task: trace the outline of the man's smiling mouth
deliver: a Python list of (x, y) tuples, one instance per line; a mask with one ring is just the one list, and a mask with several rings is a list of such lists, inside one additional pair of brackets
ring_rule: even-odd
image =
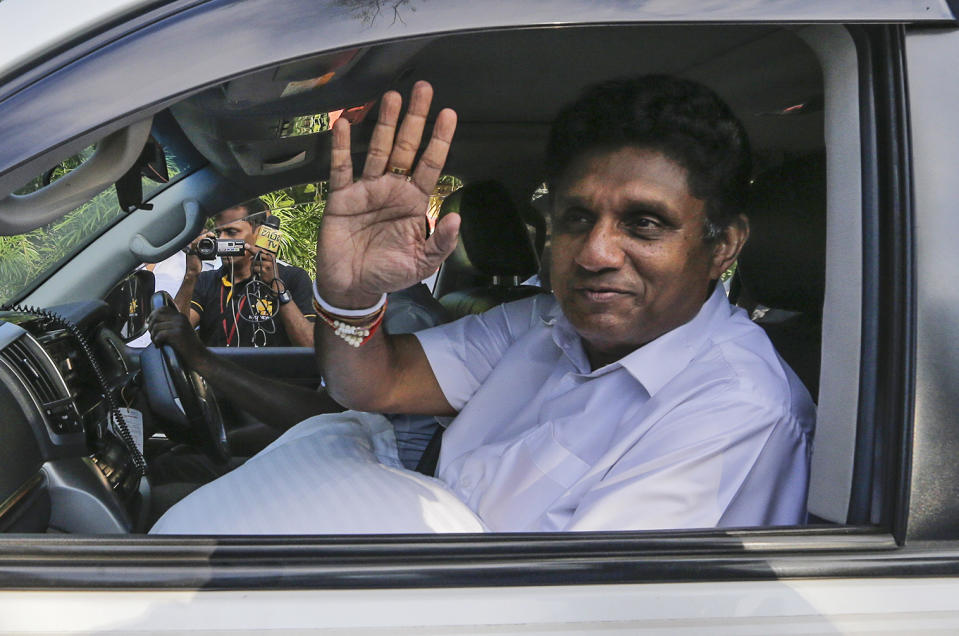
[(599, 303), (616, 301), (630, 294), (626, 291), (612, 287), (602, 286), (580, 286), (573, 289), (575, 293), (589, 301)]

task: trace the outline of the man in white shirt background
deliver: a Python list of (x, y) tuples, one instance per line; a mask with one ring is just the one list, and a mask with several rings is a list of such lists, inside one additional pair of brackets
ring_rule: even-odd
[[(410, 336), (384, 336), (380, 331), (355, 348), (318, 322), (319, 356), (331, 395), (346, 406), (366, 411), (423, 412), (456, 416), (445, 434), (437, 475), (494, 530), (618, 529), (788, 524), (803, 523), (814, 408), (806, 390), (777, 354), (761, 330), (729, 306), (716, 281), (735, 261), (748, 236), (748, 221), (741, 213), (750, 175), (749, 148), (744, 129), (727, 106), (705, 86), (671, 77), (649, 76), (594, 86), (554, 122), (546, 157), (553, 231), (550, 270), (555, 297), (532, 298)], [(395, 93), (385, 95), (361, 178), (353, 182), (347, 121), (335, 126), (330, 196), (318, 241), (317, 290), (328, 317), (341, 316), (361, 325), (383, 294), (427, 276), (454, 249), (458, 218), (448, 215), (425, 241), (420, 216), (452, 142), (456, 114), (447, 109), (438, 114), (429, 145), (413, 167), (431, 97), (429, 84), (416, 84), (404, 122), (394, 134), (402, 99)]]
[(453, 138), (457, 116), (447, 108), (437, 114), (430, 143), (414, 166), (433, 93), (425, 81), (415, 84), (407, 113), (397, 129), (402, 99), (395, 91), (385, 94), (360, 179), (353, 181), (348, 121), (340, 120), (334, 126), (329, 199), (318, 236), (316, 350), (330, 395), (345, 406), (362, 411), (454, 416), (445, 434), (436, 476), (493, 531), (615, 530), (803, 524), (815, 409), (807, 391), (744, 312), (730, 306), (717, 279), (734, 263), (750, 231), (741, 210), (751, 172), (748, 141), (741, 123), (714, 93), (700, 84), (667, 76), (647, 76), (597, 85), (560, 113), (551, 130), (546, 162), (552, 222), (551, 276), (554, 295), (538, 295), (412, 335), (386, 334), (379, 328), (386, 294), (428, 277), (455, 248), (459, 217), (444, 216), (428, 239), (422, 217)]

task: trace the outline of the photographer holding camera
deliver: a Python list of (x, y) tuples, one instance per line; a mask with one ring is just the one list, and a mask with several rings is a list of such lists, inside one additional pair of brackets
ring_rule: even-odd
[[(220, 212), (215, 217), (215, 234), (207, 233), (192, 242), (188, 251), (184, 278), (175, 298), (175, 305), (198, 331), (199, 339), (207, 346), (313, 346), (313, 319), (311, 280), (303, 269), (276, 262), (274, 253), (256, 246), (257, 236), (267, 217), (268, 207), (260, 199), (252, 199)], [(219, 254), (223, 264), (218, 270), (202, 271), (201, 255), (209, 258)]]

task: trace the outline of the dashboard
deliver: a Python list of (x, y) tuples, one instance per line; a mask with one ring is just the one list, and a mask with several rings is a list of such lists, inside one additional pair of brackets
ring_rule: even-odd
[(126, 533), (133, 530), (144, 500), (141, 488), (143, 460), (126, 426), (109, 423), (118, 406), (138, 397), (138, 361), (111, 327), (115, 314), (105, 302), (93, 301), (61, 306), (50, 311), (27, 309), (0, 312), (0, 467), (0, 532)]

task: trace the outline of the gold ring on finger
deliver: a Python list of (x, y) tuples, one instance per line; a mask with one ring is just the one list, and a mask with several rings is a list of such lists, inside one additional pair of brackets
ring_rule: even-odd
[(393, 174), (400, 176), (407, 176), (410, 171), (408, 168), (402, 168), (395, 166), (389, 166), (388, 171)]

